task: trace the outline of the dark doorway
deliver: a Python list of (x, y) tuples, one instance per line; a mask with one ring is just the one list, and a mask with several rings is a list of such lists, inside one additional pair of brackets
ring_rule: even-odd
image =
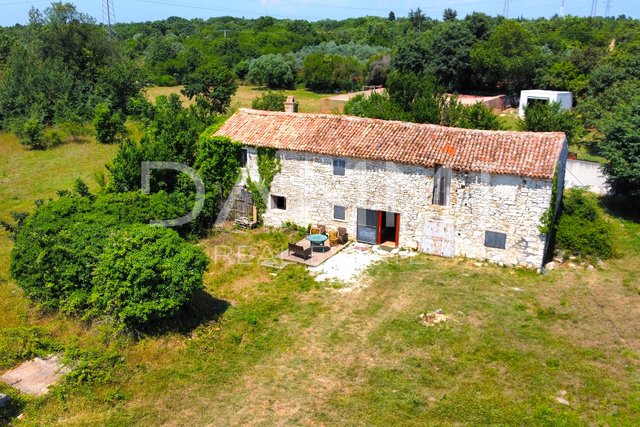
[(398, 240), (399, 214), (395, 213), (381, 211), (381, 215), (380, 230), (380, 235), (379, 244), (386, 246), (398, 247)]

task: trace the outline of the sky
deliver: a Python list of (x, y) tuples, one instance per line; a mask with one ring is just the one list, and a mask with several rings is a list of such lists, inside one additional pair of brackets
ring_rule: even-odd
[[(188, 18), (206, 18), (218, 16), (231, 16), (253, 18), (266, 15), (282, 18), (317, 20), (328, 18), (339, 19), (369, 15), (380, 16), (388, 16), (389, 11), (394, 11), (397, 17), (406, 16), (410, 9), (421, 8), (429, 17), (441, 19), (444, 8), (456, 9), (460, 18), (473, 11), (485, 12), (490, 15), (503, 14), (505, 0), (317, 0), (235, 0), (231, 1), (209, 0), (113, 0), (117, 22), (136, 22), (163, 19), (173, 15)], [(510, 0), (508, 17), (523, 17), (527, 18), (546, 17), (559, 13), (562, 0)], [(52, 0), (0, 0), (0, 26), (11, 26), (17, 23), (26, 23), (29, 9), (33, 6), (44, 10)], [(624, 15), (640, 18), (640, 0), (610, 0), (610, 16)], [(593, 0), (564, 0), (566, 15), (590, 16)], [(102, 22), (102, 0), (72, 0), (80, 12), (87, 13)], [(607, 0), (597, 0), (597, 15), (604, 16), (606, 9)]]

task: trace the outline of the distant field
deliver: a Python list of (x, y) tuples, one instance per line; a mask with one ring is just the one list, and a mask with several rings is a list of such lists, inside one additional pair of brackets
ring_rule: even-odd
[[(314, 93), (305, 89), (298, 89), (294, 90), (282, 90), (287, 95), (293, 95), (299, 103), (299, 112), (315, 113), (320, 112), (320, 103), (321, 99), (332, 95)], [(240, 86), (232, 100), (231, 108), (250, 108), (253, 100), (268, 89), (253, 86)], [(163, 95), (167, 96), (172, 93), (179, 94), (185, 106), (194, 103), (179, 92), (183, 86), (165, 87), (154, 86), (145, 89), (145, 93), (148, 99), (153, 100), (157, 97)]]

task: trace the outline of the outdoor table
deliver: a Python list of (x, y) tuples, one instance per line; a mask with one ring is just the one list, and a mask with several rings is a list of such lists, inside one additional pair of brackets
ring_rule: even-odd
[(308, 236), (307, 235), (307, 240), (309, 240), (311, 244), (312, 253), (314, 249), (314, 246), (318, 247), (322, 247), (322, 252), (324, 252), (325, 248), (324, 244), (327, 239), (327, 236), (322, 234), (312, 234)]

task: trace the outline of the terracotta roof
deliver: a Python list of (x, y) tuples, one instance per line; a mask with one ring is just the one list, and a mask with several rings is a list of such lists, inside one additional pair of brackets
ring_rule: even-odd
[(532, 132), (490, 131), (462, 129), (434, 125), (399, 122), (340, 115), (271, 112), (247, 109), (239, 109), (214, 135), (225, 136), (249, 146), (266, 147), (335, 156), (394, 162), (429, 167), (445, 165), (456, 170), (527, 176), (537, 178), (552, 179), (565, 142), (565, 133), (555, 132), (536, 133)]

